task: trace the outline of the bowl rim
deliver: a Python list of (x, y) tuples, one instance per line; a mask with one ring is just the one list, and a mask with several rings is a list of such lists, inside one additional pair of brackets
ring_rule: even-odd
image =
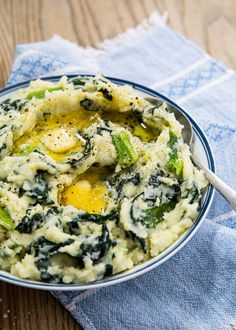
[[(150, 259), (145, 262), (140, 264), (129, 270), (98, 281), (82, 284), (52, 284), (22, 279), (4, 271), (0, 271), (0, 280), (20, 286), (42, 290), (63, 291), (85, 290), (90, 289), (96, 289), (120, 283), (137, 277), (159, 266), (177, 253), (193, 236), (199, 228), (206, 216), (212, 203), (215, 191), (214, 187), (209, 184), (202, 207), (192, 226), (169, 247), (157, 256)], [(216, 168), (212, 148), (205, 134), (202, 129), (192, 116), (189, 115), (188, 112), (166, 96), (150, 88), (128, 80), (107, 76), (104, 77), (119, 85), (127, 85), (131, 86), (136, 90), (146, 93), (151, 96), (160, 98), (182, 111), (191, 123), (195, 134), (198, 136), (207, 158), (208, 168), (215, 172)], [(21, 82), (4, 88), (0, 90), (0, 98), (19, 89), (27, 86), (30, 82), (38, 79), (56, 82), (62, 77), (65, 76), (70, 79), (78, 76), (87, 77), (91, 77), (96, 76), (93, 74), (65, 74), (63, 75), (49, 76), (37, 78)]]

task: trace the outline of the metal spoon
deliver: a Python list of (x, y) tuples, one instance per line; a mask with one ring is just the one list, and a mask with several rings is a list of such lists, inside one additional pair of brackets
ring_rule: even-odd
[[(191, 124), (186, 116), (177, 108), (172, 105), (168, 104), (170, 110), (174, 113), (176, 118), (184, 127), (182, 133), (184, 142), (190, 146), (191, 154), (192, 152), (191, 158), (194, 164), (198, 167), (204, 171), (205, 175), (208, 180), (221, 194), (236, 212), (236, 192), (229, 186), (204, 165), (194, 153), (194, 133)], [(144, 99), (158, 107), (164, 102), (160, 99), (147, 97)]]

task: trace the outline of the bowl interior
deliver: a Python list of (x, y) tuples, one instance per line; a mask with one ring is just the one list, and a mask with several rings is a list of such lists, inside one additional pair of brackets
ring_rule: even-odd
[[(169, 247), (157, 256), (136, 266), (132, 269), (96, 282), (84, 284), (51, 284), (20, 279), (4, 271), (0, 271), (0, 279), (10, 283), (22, 286), (46, 290), (82, 290), (107, 286), (119, 283), (138, 276), (156, 267), (164, 262), (172, 256), (186, 244), (188, 240), (192, 237), (204, 219), (211, 204), (214, 192), (212, 186), (209, 185), (202, 197), (202, 206), (199, 214), (192, 226)], [(138, 84), (119, 79), (107, 77), (115, 83), (121, 85), (126, 84), (130, 85), (143, 97), (151, 96), (160, 98), (169, 103), (179, 108), (187, 116), (191, 123), (193, 128), (194, 136), (196, 143), (195, 152), (198, 157), (203, 163), (205, 165), (213, 171), (215, 171), (215, 164), (211, 148), (207, 139), (201, 128), (189, 114), (171, 100), (155, 91)], [(27, 86), (29, 82), (25, 82), (3, 89), (0, 93), (0, 102), (7, 98), (18, 89)], [(60, 76), (50, 77), (44, 78), (45, 80), (56, 81), (60, 80)], [(70, 77), (74, 77), (74, 75), (67, 75)]]

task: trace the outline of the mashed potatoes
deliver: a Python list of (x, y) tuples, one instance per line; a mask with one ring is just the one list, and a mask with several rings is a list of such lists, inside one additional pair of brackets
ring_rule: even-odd
[(31, 82), (29, 87), (22, 89), (0, 104), (0, 268), (22, 278), (53, 283), (81, 283), (95, 281), (131, 268), (140, 263), (157, 255), (168, 247), (191, 226), (198, 213), (200, 205), (201, 193), (207, 183), (202, 172), (192, 165), (188, 146), (184, 144), (181, 133), (182, 127), (164, 102), (157, 107), (138, 96), (132, 88), (127, 86), (118, 86), (101, 76), (87, 78), (79, 77), (71, 79), (64, 77), (57, 83), (39, 80)]

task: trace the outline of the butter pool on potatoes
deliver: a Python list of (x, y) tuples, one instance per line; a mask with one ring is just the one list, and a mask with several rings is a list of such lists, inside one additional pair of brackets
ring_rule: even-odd
[(99, 74), (95, 77), (77, 77), (70, 79), (63, 77), (56, 83), (40, 80), (32, 81), (27, 88), (21, 89), (0, 104), (0, 268), (22, 278), (53, 283), (82, 283), (94, 281), (132, 268), (136, 265), (157, 255), (168, 247), (191, 226), (199, 211), (202, 191), (207, 185), (204, 174), (191, 163), (189, 147), (182, 140), (182, 127), (176, 119), (165, 102), (156, 107), (142, 98), (130, 87), (116, 85)]

